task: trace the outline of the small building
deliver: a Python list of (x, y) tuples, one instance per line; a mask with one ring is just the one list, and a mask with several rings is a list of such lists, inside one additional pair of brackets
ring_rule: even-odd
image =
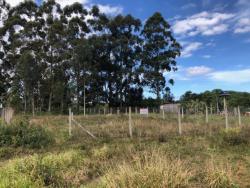
[(177, 104), (171, 103), (173, 104), (164, 104), (160, 106), (160, 109), (166, 111), (164, 112), (174, 113), (178, 113), (178, 111), (180, 104), (176, 103)]

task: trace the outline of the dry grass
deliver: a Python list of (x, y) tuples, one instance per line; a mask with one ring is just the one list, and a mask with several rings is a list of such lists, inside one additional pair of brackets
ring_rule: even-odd
[[(23, 185), (23, 187), (43, 187), (48, 173), (51, 175), (49, 179), (53, 187), (119, 187), (123, 188), (142, 187), (214, 187), (246, 187), (250, 186), (249, 180), (250, 176), (250, 142), (249, 142), (250, 129), (246, 127), (242, 128), (233, 128), (228, 131), (223, 131), (224, 123), (223, 117), (217, 116), (212, 117), (209, 125), (205, 125), (204, 120), (204, 116), (189, 116), (182, 119), (183, 125), (183, 135), (179, 137), (177, 118), (175, 115), (167, 116), (164, 121), (160, 115), (154, 114), (147, 118), (133, 115), (133, 139), (130, 139), (128, 133), (128, 116), (77, 116), (74, 117), (78, 122), (97, 136), (97, 141), (91, 138), (79, 128), (73, 126), (73, 135), (70, 139), (68, 135), (68, 116), (39, 116), (29, 120), (34, 126), (40, 125), (51, 131), (56, 139), (56, 143), (47, 149), (41, 150), (29, 150), (20, 148), (16, 149), (10, 148), (1, 148), (0, 153), (2, 164), (0, 171), (1, 178), (0, 184), (5, 186), (10, 182), (11, 187), (21, 187), (17, 185)], [(21, 163), (29, 170), (22, 171), (14, 170), (10, 164), (14, 164), (14, 161), (25, 161)], [(243, 120), (245, 126), (250, 121), (250, 120), (244, 117)], [(72, 163), (69, 156), (74, 156), (75, 152), (77, 155)], [(237, 127), (237, 120), (234, 125), (231, 118), (230, 126)], [(5, 157), (12, 161), (7, 164)], [(33, 181), (36, 176), (37, 181)], [(30, 165), (27, 161), (31, 161)], [(2, 173), (5, 171), (9, 173)]]
[(130, 162), (122, 162), (117, 166), (112, 168), (106, 173), (102, 179), (102, 186), (106, 187), (115, 188), (119, 187), (122, 188), (128, 188), (141, 187), (145, 188), (149, 187), (160, 188), (166, 187), (173, 188), (182, 187), (186, 187), (190, 186), (189, 181), (191, 177), (191, 173), (186, 164), (179, 160), (171, 160), (167, 158), (164, 154), (158, 151), (154, 151), (152, 152), (144, 152), (139, 155), (133, 156), (133, 160)]

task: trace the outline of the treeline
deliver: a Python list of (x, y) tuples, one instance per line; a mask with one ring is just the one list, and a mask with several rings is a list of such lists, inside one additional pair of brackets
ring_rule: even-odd
[[(214, 112), (221, 111), (223, 111), (223, 98), (221, 95), (224, 91), (220, 89), (216, 89), (211, 91), (206, 91), (198, 94), (191, 91), (187, 91), (184, 95), (182, 95), (180, 99), (180, 103), (185, 107), (187, 108), (194, 109), (197, 105), (204, 109), (204, 105), (206, 105), (210, 108), (212, 108)], [(235, 107), (241, 106), (240, 107), (245, 110), (250, 110), (250, 93), (246, 92), (228, 91), (226, 93), (230, 94), (226, 97), (228, 106), (231, 110)]]
[(78, 111), (81, 106), (94, 106), (106, 104), (112, 107), (121, 106), (140, 106), (143, 99), (144, 88), (150, 89), (157, 97), (159, 101), (165, 96), (169, 95), (168, 84), (173, 84), (174, 80), (165, 80), (164, 72), (176, 71), (176, 57), (180, 56), (180, 45), (172, 35), (170, 26), (160, 13), (153, 14), (144, 24), (138, 19), (130, 15), (119, 15), (111, 17), (100, 12), (97, 6), (93, 6), (89, 11), (77, 2), (63, 8), (53, 0), (44, 1), (40, 6), (32, 1), (26, 1), (11, 9), (5, 1), (0, 0), (0, 14), (2, 23), (0, 23), (0, 61), (1, 65), (0, 84), (1, 97), (4, 104), (14, 106), (17, 110), (30, 111), (46, 111), (50, 112), (55, 111), (64, 112), (70, 106), (75, 105)]

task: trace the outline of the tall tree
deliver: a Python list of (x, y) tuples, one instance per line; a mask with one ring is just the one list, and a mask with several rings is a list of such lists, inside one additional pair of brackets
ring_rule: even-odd
[[(85, 17), (87, 14), (87, 12), (80, 3), (75, 3), (73, 4), (65, 7), (63, 11), (64, 11), (65, 22), (67, 25), (67, 36), (68, 48), (68, 52), (71, 56), (70, 60), (69, 58), (69, 63), (70, 63), (73, 71), (72, 74), (72, 79), (75, 80), (76, 84), (76, 91), (73, 93), (76, 93), (77, 106), (77, 110), (79, 114), (80, 99), (82, 76), (84, 81), (83, 80), (84, 87), (83, 85), (84, 101), (84, 115), (85, 113), (85, 80), (86, 82), (85, 75), (86, 70), (81, 70), (85, 68), (86, 60), (82, 60), (82, 55), (89, 55), (88, 50), (88, 44), (87, 40), (84, 40), (84, 39), (86, 35), (89, 31), (89, 29), (85, 21)], [(87, 47), (85, 52), (84, 47)], [(79, 49), (81, 49), (84, 51), (79, 51)], [(85, 46), (85, 42), (86, 42), (86, 46)]]
[(0, 93), (1, 101), (6, 95), (7, 89), (8, 89), (10, 85), (8, 83), (8, 79), (9, 75), (5, 73), (7, 72), (4, 65), (4, 61), (6, 54), (3, 46), (5, 45), (7, 41), (4, 38), (3, 32), (2, 28), (3, 28), (8, 17), (8, 13), (10, 8), (8, 4), (7, 4), (5, 0), (0, 0), (0, 71)]
[[(164, 76), (164, 72), (175, 71), (177, 70), (176, 63), (176, 59), (180, 54), (180, 50), (181, 48), (179, 44), (173, 36), (171, 32), (170, 26), (166, 20), (162, 16), (160, 13), (157, 12), (147, 20), (144, 26), (143, 30), (141, 34), (143, 38), (144, 42), (143, 47), (143, 53), (141, 66), (144, 73), (142, 73), (146, 86), (149, 86), (156, 95), (159, 100), (161, 95), (161, 93), (166, 86), (166, 81)], [(173, 84), (173, 80), (170, 80), (169, 83)]]
[[(65, 57), (67, 48), (67, 43), (65, 37), (65, 27), (62, 21), (63, 16), (62, 15), (62, 10), (59, 4), (58, 4), (53, 0), (47, 0), (41, 5), (40, 10), (43, 20), (44, 42), (42, 48), (45, 53), (44, 60), (47, 64), (47, 68), (45, 69), (44, 76), (46, 79), (45, 83), (48, 87), (47, 97), (48, 108), (48, 112), (51, 112), (51, 110), (53, 99), (58, 100), (62, 101), (64, 92), (57, 92), (56, 89), (63, 89), (60, 87), (55, 87), (60, 85), (64, 88), (64, 82), (68, 79), (64, 77), (64, 69), (67, 58)], [(54, 96), (55, 93), (60, 94), (60, 96)]]
[[(109, 30), (108, 41), (110, 44), (110, 61), (111, 63), (108, 75), (111, 80), (107, 84), (108, 94), (109, 98), (108, 99), (110, 103), (117, 103), (121, 106), (127, 102), (127, 97), (131, 87), (136, 85), (138, 80), (135, 69), (137, 68), (137, 64), (139, 60), (140, 50), (140, 39), (137, 34), (140, 30), (141, 23), (140, 20), (136, 19), (130, 15), (125, 16), (119, 15), (112, 19), (111, 19), (108, 25)], [(113, 99), (117, 99), (114, 102)]]

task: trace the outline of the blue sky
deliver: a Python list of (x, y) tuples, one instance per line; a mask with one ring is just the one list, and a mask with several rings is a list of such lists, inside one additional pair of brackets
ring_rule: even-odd
[[(83, 3), (87, 8), (94, 4), (98, 4), (103, 12), (113, 15), (120, 13), (125, 14), (131, 14), (135, 17), (139, 18), (144, 21), (155, 12), (159, 10), (172, 26), (174, 35), (183, 46), (182, 55), (177, 61), (179, 69), (176, 73), (165, 73), (166, 78), (175, 78), (175, 84), (171, 89), (176, 98), (179, 98), (185, 91), (190, 90), (194, 92), (200, 92), (217, 88), (227, 90), (250, 91), (250, 0), (122, 0), (118, 1), (112, 0), (57, 0), (57, 2), (64, 6), (75, 1)], [(7, 2), (14, 4), (20, 0), (7, 0)]]

